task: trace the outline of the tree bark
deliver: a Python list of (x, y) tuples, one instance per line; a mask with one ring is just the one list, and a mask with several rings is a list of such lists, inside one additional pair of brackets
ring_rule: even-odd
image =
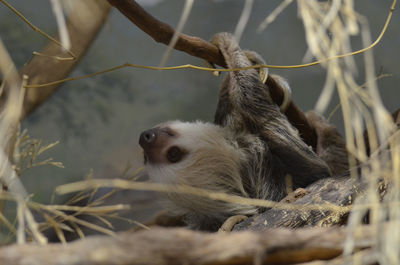
[[(75, 265), (81, 264), (94, 265), (160, 264), (253, 264), (291, 264), (323, 259), (330, 259), (340, 255), (346, 235), (345, 228), (337, 227), (333, 228), (314, 228), (298, 230), (278, 229), (261, 232), (241, 232), (226, 234), (212, 234), (193, 231), (185, 229), (169, 229), (155, 228), (149, 231), (142, 231), (135, 233), (123, 232), (114, 237), (104, 236), (93, 236), (64, 245), (60, 244), (52, 244), (41, 246), (35, 244), (13, 245), (0, 248), (0, 264), (15, 265), (48, 265), (52, 264)], [(355, 249), (371, 247), (374, 237), (372, 230), (367, 227), (360, 227), (355, 234)]]
[(294, 199), (293, 205), (298, 205), (298, 210), (294, 210), (270, 209), (260, 214), (250, 217), (246, 220), (236, 225), (233, 230), (236, 231), (248, 230), (255, 231), (264, 231), (273, 228), (281, 227), (290, 228), (296, 228), (314, 226), (326, 227), (345, 224), (348, 216), (348, 212), (332, 212), (328, 210), (316, 210), (306, 211), (301, 209), (301, 206), (312, 205), (330, 204), (339, 206), (346, 206), (351, 205), (356, 197), (362, 196), (365, 186), (358, 183), (354, 183), (354, 180), (348, 177), (335, 178), (333, 177), (320, 180), (314, 183), (302, 190), (302, 195), (299, 199), (294, 198), (290, 195), (281, 201), (288, 202), (293, 202), (290, 200)]

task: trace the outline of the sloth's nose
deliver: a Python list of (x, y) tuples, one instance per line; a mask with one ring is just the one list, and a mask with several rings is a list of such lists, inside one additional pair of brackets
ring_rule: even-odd
[(145, 131), (141, 133), (139, 141), (139, 144), (144, 148), (152, 144), (156, 141), (157, 137), (157, 130), (153, 128)]

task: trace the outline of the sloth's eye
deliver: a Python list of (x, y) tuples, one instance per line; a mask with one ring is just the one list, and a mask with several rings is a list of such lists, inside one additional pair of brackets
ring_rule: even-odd
[(168, 161), (172, 163), (176, 163), (180, 161), (183, 157), (184, 156), (184, 152), (178, 147), (176, 146), (172, 146), (167, 152), (167, 157)]

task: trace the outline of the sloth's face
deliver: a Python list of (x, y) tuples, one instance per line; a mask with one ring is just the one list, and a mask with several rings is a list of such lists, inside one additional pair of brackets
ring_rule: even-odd
[(178, 146), (175, 144), (176, 140), (180, 135), (178, 131), (168, 124), (164, 124), (145, 131), (140, 135), (139, 143), (143, 149), (144, 159), (144, 164), (171, 164), (180, 162), (186, 156), (187, 152), (182, 146)]
[(144, 132), (140, 136), (139, 143), (143, 149), (145, 168), (151, 178), (163, 182), (174, 179), (190, 178), (196, 175), (206, 175), (213, 176), (218, 169), (225, 170), (228, 165), (235, 165), (239, 163), (239, 155), (236, 149), (229, 140), (229, 133), (222, 127), (210, 123), (196, 122), (192, 123), (176, 121), (166, 122)]
[(186, 159), (187, 156), (201, 148), (212, 147), (217, 140), (224, 141), (224, 130), (220, 127), (209, 123), (195, 122), (194, 123), (175, 121), (165, 123), (161, 124), (151, 129), (145, 131), (140, 135), (139, 144), (143, 149), (145, 165), (150, 164), (173, 164), (181, 162)]
[[(243, 196), (248, 196), (243, 185), (241, 175), (241, 161), (247, 159), (238, 146), (234, 135), (228, 129), (209, 123), (196, 122), (192, 123), (176, 121), (172, 121), (157, 126), (142, 133), (138, 142), (143, 149), (145, 161), (145, 169), (151, 181), (168, 184), (185, 185), (206, 190), (232, 193)], [(193, 213), (221, 215), (225, 217), (224, 213), (230, 209), (242, 209), (236, 214), (252, 214), (256, 212), (255, 208), (250, 206), (243, 211), (243, 207), (192, 195), (171, 192), (164, 195), (169, 199), (165, 201), (169, 211), (179, 215), (188, 213)]]

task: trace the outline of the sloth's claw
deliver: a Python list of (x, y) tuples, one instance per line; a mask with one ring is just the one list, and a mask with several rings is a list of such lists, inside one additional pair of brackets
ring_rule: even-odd
[(229, 217), (225, 222), (224, 222), (220, 228), (219, 227), (218, 233), (226, 233), (232, 231), (233, 227), (237, 224), (248, 219), (248, 217), (243, 215), (237, 215)]

